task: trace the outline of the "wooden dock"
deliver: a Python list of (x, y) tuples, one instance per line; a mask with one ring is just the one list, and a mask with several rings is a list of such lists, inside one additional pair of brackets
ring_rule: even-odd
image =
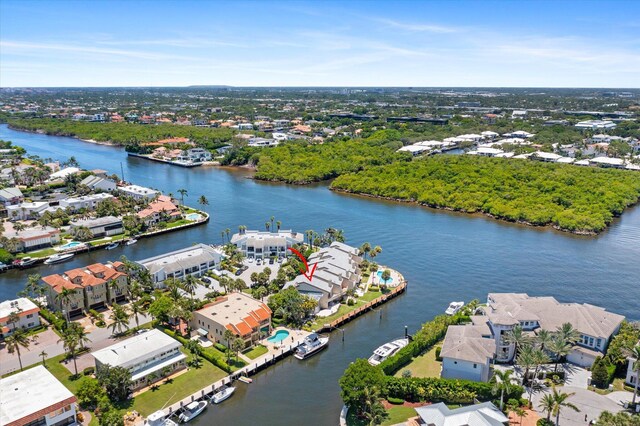
[(187, 162), (167, 160), (153, 157), (150, 155), (140, 154), (128, 152), (128, 156), (142, 158), (152, 161), (173, 165), (186, 168), (190, 168), (202, 166), (203, 163), (199, 162), (195, 163), (196, 162)]

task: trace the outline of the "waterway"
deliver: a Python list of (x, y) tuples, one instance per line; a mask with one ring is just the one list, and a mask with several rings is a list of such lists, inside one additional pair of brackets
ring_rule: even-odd
[(290, 358), (255, 376), (252, 385), (239, 384), (237, 394), (219, 406), (210, 407), (198, 424), (335, 425), (341, 408), (338, 380), (347, 365), (358, 357), (368, 357), (377, 346), (402, 335), (405, 324), (411, 330), (443, 311), (452, 300), (486, 299), (487, 292), (527, 292), (533, 295), (552, 295), (563, 301), (578, 301), (598, 305), (640, 321), (640, 207), (630, 209), (605, 232), (597, 237), (581, 237), (555, 231), (499, 222), (483, 216), (472, 216), (334, 193), (324, 183), (304, 187), (253, 181), (247, 171), (203, 167), (188, 169), (128, 157), (122, 148), (92, 144), (69, 138), (17, 132), (0, 125), (0, 139), (12, 141), (32, 154), (64, 160), (73, 155), (84, 169), (100, 168), (120, 174), (122, 164), (126, 180), (176, 194), (181, 187), (189, 190), (185, 202), (195, 205), (199, 195), (205, 195), (211, 204), (204, 209), (212, 215), (208, 225), (140, 241), (135, 245), (111, 251), (99, 251), (77, 257), (71, 262), (22, 271), (13, 271), (0, 275), (0, 301), (12, 297), (22, 288), (28, 273), (51, 274), (94, 262), (113, 260), (123, 255), (135, 260), (189, 245), (195, 242), (220, 243), (223, 229), (237, 230), (238, 224), (261, 229), (271, 216), (282, 222), (283, 229), (320, 231), (328, 227), (343, 228), (349, 244), (358, 245), (365, 241), (382, 246), (383, 251), (376, 260), (400, 270), (410, 283), (407, 293), (344, 327), (344, 343), (341, 332), (333, 333), (329, 349), (305, 362)]

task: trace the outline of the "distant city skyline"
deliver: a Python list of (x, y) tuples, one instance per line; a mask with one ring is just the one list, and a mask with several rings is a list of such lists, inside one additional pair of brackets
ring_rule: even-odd
[(313, 2), (113, 1), (25, 1), (3, 0), (0, 4), (0, 87), (78, 87), (223, 85), (242, 86), (537, 87), (640, 88), (640, 1), (559, 1), (521, 2), (511, 1), (349, 2)]

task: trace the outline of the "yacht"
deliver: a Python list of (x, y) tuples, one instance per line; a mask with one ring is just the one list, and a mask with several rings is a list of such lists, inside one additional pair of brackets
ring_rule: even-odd
[(55, 254), (47, 258), (44, 262), (46, 264), (51, 264), (60, 263), (70, 259), (74, 256), (74, 253), (66, 253), (62, 254)]
[(311, 333), (305, 338), (303, 343), (296, 349), (294, 356), (301, 360), (308, 358), (317, 353), (323, 349), (328, 345), (329, 341), (328, 337), (321, 336), (315, 333)]
[(108, 250), (111, 250), (116, 248), (119, 247), (119, 242), (115, 242), (110, 244), (104, 249)]
[(379, 364), (394, 354), (399, 350), (404, 347), (409, 343), (409, 338), (404, 338), (402, 339), (398, 339), (387, 343), (375, 349), (372, 355), (368, 360), (369, 363), (374, 366)]
[(177, 423), (172, 420), (168, 418), (165, 419), (165, 413), (161, 410), (155, 412), (148, 416), (144, 423), (144, 426), (177, 426)]
[(134, 238), (132, 238), (128, 240), (125, 244), (125, 245), (129, 246), (134, 244), (137, 243), (138, 240)]
[(445, 314), (450, 315), (455, 315), (464, 305), (464, 301), (459, 301), (461, 302), (451, 302), (448, 308), (446, 309)]
[(211, 400), (214, 404), (220, 403), (232, 396), (236, 388), (231, 386), (225, 386), (220, 390), (212, 395)]
[(20, 268), (25, 268), (30, 266), (36, 263), (37, 259), (29, 257), (24, 257), (13, 262), (14, 264)]
[(207, 400), (202, 400), (200, 401), (194, 401), (190, 403), (185, 407), (183, 412), (180, 414), (179, 419), (182, 423), (186, 423), (193, 419), (199, 415), (203, 412), (207, 405)]

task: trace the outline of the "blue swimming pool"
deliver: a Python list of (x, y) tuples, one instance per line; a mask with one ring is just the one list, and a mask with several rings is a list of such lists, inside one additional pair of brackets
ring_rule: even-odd
[(60, 245), (60, 249), (68, 249), (77, 247), (83, 244), (84, 243), (73, 241), (70, 242), (65, 244), (61, 246)]
[(393, 278), (388, 278), (385, 282), (382, 278), (383, 271), (382, 270), (378, 270), (377, 273), (377, 275), (379, 282), (386, 284), (390, 284), (393, 282)]
[(200, 220), (202, 217), (202, 215), (198, 213), (190, 213), (185, 216), (187, 220), (195, 221)]
[(274, 334), (266, 340), (272, 343), (279, 343), (281, 342), (289, 336), (289, 332), (285, 330), (279, 330)]

